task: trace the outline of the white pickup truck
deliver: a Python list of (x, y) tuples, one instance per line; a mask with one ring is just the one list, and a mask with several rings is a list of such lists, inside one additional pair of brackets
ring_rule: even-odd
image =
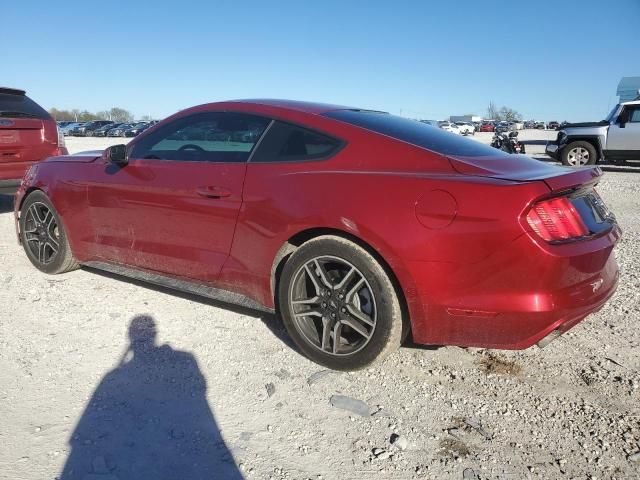
[(559, 131), (556, 141), (546, 143), (546, 154), (568, 166), (576, 166), (593, 165), (600, 161), (607, 160), (617, 163), (622, 163), (627, 160), (640, 160), (640, 100), (617, 104), (605, 120), (598, 122), (577, 123), (564, 125)]

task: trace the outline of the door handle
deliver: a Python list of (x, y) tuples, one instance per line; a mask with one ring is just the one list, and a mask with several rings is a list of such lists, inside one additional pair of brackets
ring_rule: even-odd
[(196, 193), (201, 196), (209, 198), (225, 198), (231, 196), (232, 193), (228, 190), (224, 188), (215, 186), (201, 186), (196, 189)]

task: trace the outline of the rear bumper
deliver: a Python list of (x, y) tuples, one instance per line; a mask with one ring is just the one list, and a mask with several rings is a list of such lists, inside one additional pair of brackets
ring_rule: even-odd
[(593, 312), (599, 310), (614, 293), (618, 284), (618, 267), (612, 250), (621, 233), (617, 227), (605, 236), (589, 241), (590, 246), (564, 245), (560, 250), (541, 248), (526, 234), (515, 240), (511, 246), (478, 263), (469, 265), (415, 262), (410, 265), (425, 314), (424, 320), (412, 326), (414, 339), (418, 343), (506, 349), (525, 349), (535, 344), (555, 330), (564, 333)]
[(559, 146), (558, 146), (557, 142), (553, 141), (555, 142), (548, 142), (545, 149), (545, 153), (552, 158), (556, 160), (559, 160), (560, 152)]

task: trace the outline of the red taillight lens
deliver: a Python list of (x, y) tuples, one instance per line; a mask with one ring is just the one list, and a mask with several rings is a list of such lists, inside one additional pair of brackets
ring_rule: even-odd
[(528, 213), (526, 217), (528, 223), (535, 232), (537, 234), (546, 241), (559, 241), (571, 239), (588, 235), (589, 231), (576, 209), (568, 198), (564, 197), (552, 198), (554, 199), (545, 200), (535, 204)]

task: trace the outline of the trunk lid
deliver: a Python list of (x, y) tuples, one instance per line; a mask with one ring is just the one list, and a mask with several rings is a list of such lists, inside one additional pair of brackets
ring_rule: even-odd
[(35, 118), (14, 118), (0, 117), (0, 162), (4, 163), (11, 162), (27, 162), (41, 160), (45, 154), (45, 149), (48, 153), (52, 147), (42, 148), (48, 140), (54, 140), (54, 138), (46, 139), (44, 120)]
[(518, 182), (543, 181), (551, 191), (559, 191), (573, 189), (589, 183), (595, 183), (602, 174), (600, 167), (566, 167), (550, 164), (522, 155), (510, 155), (507, 154), (493, 157), (476, 157), (448, 156), (453, 168), (460, 173), (467, 175), (487, 177)]

